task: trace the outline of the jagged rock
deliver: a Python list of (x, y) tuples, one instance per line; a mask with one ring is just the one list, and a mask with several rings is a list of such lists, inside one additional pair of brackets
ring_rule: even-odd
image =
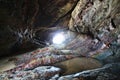
[[(43, 40), (44, 43), (42, 44), (45, 44), (45, 41), (49, 38), (51, 38), (51, 36), (49, 36), (49, 33), (54, 32), (52, 31), (47, 29), (47, 31), (43, 29), (38, 29), (42, 27), (42, 28), (59, 26), (61, 28), (66, 27), (69, 21), (70, 16), (69, 16), (71, 11), (73, 10), (78, 1), (79, 0), (67, 0), (63, 1), (59, 0), (55, 1), (57, 0), (48, 1), (50, 0), (39, 1), (41, 0), (21, 0), (15, 1), (17, 0), (12, 1), (6, 0), (1, 0), (0, 3), (1, 7), (0, 8), (0, 15), (1, 13), (0, 20), (0, 26), (1, 26), (5, 27), (6, 31), (1, 28), (0, 29), (0, 36), (1, 36), (5, 35), (7, 37), (3, 37), (2, 36), (0, 46), (1, 44), (0, 51), (1, 55), (5, 54), (6, 53), (7, 55), (17, 53), (21, 51), (23, 53), (29, 51), (25, 49), (33, 49), (38, 48), (38, 44), (40, 48), (41, 47), (44, 47), (44, 45), (40, 45)], [(33, 37), (37, 37), (37, 42), (34, 40), (31, 41), (31, 37), (33, 40)], [(57, 27), (54, 31), (58, 30), (58, 28)], [(11, 49), (12, 49), (13, 52), (10, 53)], [(30, 46), (32, 47), (28, 47), (28, 45)], [(14, 33), (14, 36), (10, 36), (13, 35)], [(9, 41), (7, 40), (8, 38), (9, 40)], [(5, 34), (10, 34), (8, 35)], [(47, 35), (48, 37), (45, 36)], [(14, 48), (14, 52), (13, 50)], [(37, 35), (38, 34), (40, 35)], [(9, 43), (6, 43), (7, 42)], [(41, 43), (38, 43), (39, 42)]]
[[(112, 1), (106, 0), (79, 0), (78, 4), (76, 6), (71, 15), (71, 20), (70, 18), (69, 26), (70, 30), (77, 32), (81, 34), (86, 34), (90, 36), (96, 41), (96, 39), (102, 43), (103, 45), (107, 47), (107, 49), (97, 50), (99, 51), (93, 51), (89, 53), (91, 56), (103, 61), (106, 65), (106, 63), (118, 62), (120, 61), (119, 56), (120, 53), (119, 52), (120, 46), (119, 48), (119, 43), (120, 25), (119, 19), (120, 15), (120, 9), (119, 11), (120, 5), (119, 6), (120, 1), (118, 0), (110, 0)], [(81, 51), (85, 52), (87, 50), (83, 50), (88, 48), (87, 47), (83, 48), (85, 49), (80, 50), (81, 53)], [(80, 41), (75, 40), (77, 41), (76, 42), (80, 43), (79, 45), (81, 45), (82, 38)], [(71, 49), (75, 47), (77, 47), (73, 45), (75, 44), (74, 42), (69, 43), (72, 44), (73, 47)], [(86, 45), (88, 46), (92, 45), (90, 44)], [(89, 41), (88, 39), (86, 43)], [(80, 39), (81, 37), (81, 36), (79, 37)], [(77, 38), (77, 37), (75, 38), (76, 40)], [(83, 39), (84, 41), (85, 39), (85, 38)], [(72, 46), (67, 46), (70, 47)], [(95, 47), (97, 47), (96, 45)]]
[(4, 73), (0, 74), (0, 80), (6, 80), (4, 79), (11, 80), (22, 80), (20, 79), (25, 80), (39, 80), (37, 79), (42, 80), (46, 80), (55, 75), (55, 74), (59, 74), (60, 70), (59, 68), (51, 66), (41, 66), (43, 67), (38, 67), (32, 70), (26, 71), (16, 71), (16, 72), (9, 74), (11, 73)]
[[(113, 1), (115, 0), (108, 1), (110, 0), (93, 0), (95, 1), (87, 0), (80, 0), (77, 5), (73, 11), (71, 15), (72, 15), (71, 19), (69, 23), (69, 26), (71, 30), (75, 30), (75, 27), (78, 28), (78, 32), (84, 33), (88, 33), (90, 31), (94, 33), (94, 36), (96, 31), (97, 33), (97, 29), (98, 30), (102, 31), (99, 29), (103, 27), (106, 31), (106, 27), (107, 28), (111, 30), (112, 26), (114, 28), (118, 28), (119, 26), (120, 24), (116, 22), (115, 21), (117, 20), (114, 20), (114, 17), (118, 15), (119, 15), (120, 10), (119, 9), (120, 6), (119, 5), (120, 1), (119, 0)], [(117, 26), (115, 26), (114, 23), (117, 23), (116, 25), (119, 25)], [(107, 24), (104, 24), (105, 23)]]
[(44, 48), (38, 49), (34, 51), (19, 55), (15, 56), (8, 57), (4, 59), (1, 59), (0, 66), (1, 69), (0, 72), (7, 72), (12, 73), (17, 71), (26, 70), (30, 70), (40, 66), (47, 65), (51, 65), (56, 63), (59, 62), (70, 59), (77, 57), (76, 55), (61, 55), (63, 54), (59, 55), (55, 55), (57, 54), (52, 52), (52, 48), (50, 47), (46, 47)]
[[(86, 80), (90, 79), (95, 80), (119, 80), (120, 78), (119, 76), (120, 72), (120, 63), (115, 63), (120, 61), (120, 8), (120, 0), (63, 0), (65, 1), (59, 0), (51, 0), (53, 1), (47, 0), (42, 1), (38, 0), (15, 0), (11, 1), (7, 0), (0, 0), (0, 4), (2, 8), (0, 6), (0, 15), (4, 15), (0, 17), (0, 21), (3, 20), (0, 28), (0, 43), (1, 47), (0, 52), (1, 50), (0, 55), (11, 52), (11, 50), (19, 52), (28, 49), (33, 50), (31, 49), (36, 48), (36, 44), (35, 46), (34, 43), (40, 45), (39, 47), (41, 47), (41, 41), (47, 40), (47, 38), (51, 38), (51, 36), (52, 32), (56, 32), (56, 30), (60, 31), (61, 30), (66, 32), (64, 29), (69, 29), (65, 26), (69, 27), (70, 31), (74, 32), (78, 34), (70, 41), (66, 40), (67, 44), (64, 48), (57, 50), (57, 48), (53, 48), (55, 49), (50, 53), (56, 53), (51, 55), (48, 53), (51, 51), (46, 52), (45, 53), (43, 48), (43, 53), (44, 54), (35, 54), (37, 53), (41, 53), (42, 51), (40, 50), (36, 50), (30, 53), (8, 59), (8, 62), (13, 60), (12, 64), (14, 64), (7, 69), (5, 65), (5, 72), (1, 73), (1, 77), (0, 75), (1, 80), (15, 77), (20, 77), (18, 78), (24, 77), (21, 79), (32, 79), (34, 80), (36, 76), (40, 79), (44, 79), (43, 78), (48, 79), (48, 77), (46, 78), (46, 74), (43, 73), (42, 77), (38, 74), (39, 72), (39, 66), (46, 65), (60, 61), (73, 58), (73, 57), (80, 56), (91, 57), (96, 58), (100, 60), (105, 64), (107, 64), (104, 67), (92, 70), (84, 71), (77, 74), (62, 76), (59, 79), (59, 73), (53, 72), (53, 76), (50, 71), (47, 76), (51, 76), (50, 78), (54, 80), (56, 79), (61, 80)], [(73, 63), (70, 64), (73, 66), (70, 68), (68, 66), (66, 70), (66, 65), (67, 61), (59, 63), (65, 65), (66, 72), (71, 73), (73, 73), (68, 70), (77, 66), (78, 70), (76, 68), (75, 73), (77, 72), (83, 70), (89, 69), (90, 68), (86, 65), (88, 64), (83, 65), (84, 67), (78, 68), (79, 67), (80, 64), (78, 64), (79, 59), (78, 58), (75, 62), (78, 66), (72, 65)], [(81, 62), (85, 62), (85, 59), (81, 58), (83, 59), (79, 61)], [(92, 58), (92, 62), (97, 61), (93, 59)], [(34, 70), (38, 72), (34, 74)], [(43, 44), (47, 44), (44, 41)], [(88, 62), (92, 64), (90, 61), (86, 61)], [(71, 17), (70, 22), (69, 19), (70, 17)], [(108, 64), (109, 63), (113, 63), (114, 64)], [(69, 26), (68, 24), (68, 20), (69, 21)], [(53, 27), (53, 26), (57, 26), (58, 27)], [(73, 62), (70, 59), (69, 61)], [(3, 69), (4, 65), (2, 65)], [(41, 68), (45, 68), (46, 70), (46, 67)], [(60, 55), (63, 54), (62, 56)], [(95, 66), (97, 65), (92, 65)], [(25, 75), (20, 75), (23, 74)], [(74, 62), (74, 58), (73, 61)]]

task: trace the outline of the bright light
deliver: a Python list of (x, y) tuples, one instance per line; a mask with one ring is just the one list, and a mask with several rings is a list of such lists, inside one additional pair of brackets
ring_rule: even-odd
[(62, 33), (58, 33), (60, 34), (56, 34), (53, 39), (53, 43), (56, 44), (60, 44), (64, 42), (65, 40), (65, 38)]

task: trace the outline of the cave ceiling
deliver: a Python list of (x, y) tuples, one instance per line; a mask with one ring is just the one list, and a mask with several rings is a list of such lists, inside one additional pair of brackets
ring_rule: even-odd
[[(0, 23), (1, 27), (0, 32), (1, 41), (1, 45), (5, 45), (1, 47), (1, 50), (5, 49), (5, 52), (7, 52), (5, 48), (7, 47), (10, 48), (15, 45), (15, 47), (21, 46), (21, 45), (26, 47), (27, 44), (29, 44), (29, 39), (27, 38), (31, 38), (37, 35), (38, 38), (39, 36), (41, 41), (47, 40), (48, 41), (49, 41), (51, 36), (46, 37), (46, 35), (51, 35), (49, 34), (57, 30), (61, 29), (68, 28), (68, 23), (70, 18), (70, 14), (76, 5), (78, 1), (78, 0), (43, 0), (45, 1), (39, 0), (11, 0), (13, 1), (5, 0), (1, 0), (0, 3), (1, 7), (0, 8), (0, 15), (1, 13), (0, 20), (1, 21)], [(0, 52), (3, 53), (4, 53), (4, 51)], [(34, 44), (31, 46), (35, 46)], [(7, 40), (7, 44), (6, 42)]]

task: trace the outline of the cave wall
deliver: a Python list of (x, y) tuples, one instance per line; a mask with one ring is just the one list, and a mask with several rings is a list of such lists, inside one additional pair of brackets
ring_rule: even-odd
[[(79, 0), (75, 8), (71, 14), (71, 18), (68, 25), (70, 30), (73, 31), (77, 32), (79, 34), (83, 34), (91, 36), (91, 37), (93, 40), (97, 40), (101, 42), (107, 46), (108, 50), (108, 52), (104, 52), (105, 55), (101, 56), (100, 57), (99, 59), (105, 58), (105, 56), (111, 54), (112, 51), (112, 55), (108, 57), (107, 56), (105, 60), (102, 61), (105, 63), (119, 62), (120, 61), (119, 57), (120, 58), (120, 26), (120, 1), (118, 0)], [(92, 44), (88, 44), (85, 48), (83, 52), (85, 52), (85, 49), (88, 49), (86, 48)], [(94, 52), (98, 54), (100, 53), (101, 55), (101, 52), (96, 52)], [(83, 51), (81, 49), (81, 51), (79, 53)], [(88, 41), (87, 39), (86, 44)], [(84, 44), (83, 48), (85, 46)], [(80, 47), (79, 48), (80, 50)]]
[[(9, 53), (12, 49), (14, 53), (15, 48), (17, 52), (19, 52), (28, 49), (28, 50), (38, 48), (36, 47), (41, 47), (39, 41), (42, 41), (47, 40), (49, 43), (50, 33), (54, 32), (59, 29), (69, 28), (72, 31), (74, 31), (81, 34), (85, 34), (90, 36), (94, 39), (97, 39), (103, 42), (108, 45), (109, 45), (114, 41), (116, 40), (116, 44), (119, 44), (119, 35), (120, 21), (119, 23), (120, 17), (119, 19), (120, 14), (119, 5), (120, 1), (118, 0), (110, 0), (112, 1), (106, 0), (60, 0), (54, 1), (56, 0), (49, 1), (51, 0), (46, 0), (42, 1), (38, 0), (11, 0), (13, 1), (5, 0), (1, 0), (0, 3), (1, 4), (0, 11), (1, 16), (0, 17), (0, 41), (1, 49), (0, 47), (1, 55), (7, 53)], [(35, 43), (34, 38), (36, 39), (36, 37), (39, 44)]]
[[(93, 70), (84, 71), (77, 74), (78, 75), (61, 76), (58, 80), (65, 79), (73, 79), (76, 77), (77, 80), (81, 80), (81, 79), (85, 80), (89, 79), (96, 80), (100, 80), (104, 79), (107, 80), (111, 79), (114, 80), (118, 80), (120, 79), (119, 75), (120, 69), (120, 36), (120, 9), (119, 11), (120, 5), (119, 7), (120, 1), (118, 0), (64, 0), (66, 1), (56, 0), (58, 1), (52, 0), (53, 1), (47, 0), (42, 1), (36, 0), (22, 0), (17, 2), (16, 0), (11, 1), (5, 0), (1, 0), (2, 4), (3, 4), (0, 10), (1, 10), (0, 14), (4, 16), (0, 16), (1, 21), (0, 26), (1, 24), (0, 31), (0, 49), (0, 55), (7, 54), (11, 54), (20, 52), (20, 50), (22, 54), (24, 50), (26, 52), (33, 49), (34, 48), (41, 47), (33, 43), (34, 39), (39, 38), (38, 43), (41, 39), (43, 41), (47, 39), (50, 34), (51, 33), (55, 31), (60, 29), (69, 28), (69, 30), (77, 34), (76, 38), (74, 38), (71, 42), (67, 41), (68, 42), (69, 42), (64, 49), (64, 50), (57, 51), (56, 49), (51, 53), (54, 53), (68, 55), (68, 53), (74, 55), (83, 56), (87, 57), (86, 60), (89, 57), (99, 59), (104, 64), (108, 64), (104, 66), (104, 67)], [(31, 54), (33, 57), (35, 53), (39, 53), (43, 51), (43, 52), (49, 50), (49, 49), (45, 47), (45, 48), (36, 50), (30, 53), (23, 54), (27, 56), (17, 56), (19, 60), (12, 58), (10, 59), (16, 62), (18, 65), (19, 61), (24, 62), (24, 59), (28, 59), (31, 61), (25, 65), (33, 64), (27, 67), (23, 66), (26, 68), (34, 68), (37, 64), (37, 66), (44, 63), (44, 61), (48, 60), (48, 62), (54, 58), (52, 57), (48, 58), (49, 54), (45, 54), (42, 56), (47, 55), (47, 59), (44, 59), (40, 61), (38, 60), (42, 59), (38, 55), (35, 62), (35, 60), (30, 60), (31, 58)], [(74, 61), (71, 65), (79, 68), (79, 66), (74, 65)], [(86, 63), (84, 66), (88, 68), (89, 67)], [(83, 63), (82, 60), (84, 60), (83, 58), (80, 63)], [(68, 70), (70, 69), (70, 66), (68, 66)], [(72, 68), (76, 70), (76, 68), (72, 67), (71, 68)], [(96, 55), (100, 55), (97, 58)], [(54, 61), (54, 62), (59, 60), (58, 59)], [(64, 58), (59, 58), (60, 60)], [(65, 58), (69, 58), (68, 56)], [(50, 49), (51, 51), (51, 46)], [(65, 64), (67, 63), (62, 63)], [(19, 67), (18, 68), (20, 71)], [(12, 71), (11, 72), (14, 74)]]
[(80, 0), (77, 5), (73, 11), (71, 15), (72, 16), (69, 23), (69, 26), (71, 30), (75, 31), (76, 26), (78, 29), (77, 33), (78, 32), (82, 33), (86, 33), (90, 32), (94, 34), (94, 36), (98, 36), (96, 35), (99, 34), (101, 32), (103, 32), (103, 29), (109, 32), (109, 31), (113, 31), (112, 30), (117, 28), (117, 30), (120, 26), (119, 19), (120, 14), (119, 16), (120, 10), (119, 11), (120, 6), (119, 5), (120, 1), (118, 0), (109, 0), (111, 1), (107, 0)]
[[(37, 41), (43, 41), (48, 39), (49, 33), (53, 32), (63, 27), (63, 28), (67, 26), (70, 18), (70, 14), (74, 8), (78, 1), (79, 0), (51, 0), (53, 1), (47, 0), (42, 1), (40, 0), (11, 0), (13, 1), (7, 0), (0, 0), (0, 37), (0, 44), (1, 46), (0, 51), (0, 55), (18, 53), (21, 51), (22, 54), (24, 50), (26, 52), (28, 51), (26, 50), (34, 49), (38, 47), (42, 47), (44, 46), (40, 43), (33, 40), (34, 37), (38, 39)], [(52, 29), (49, 30), (47, 27), (52, 28)], [(56, 26), (59, 28), (53, 28), (56, 27)]]

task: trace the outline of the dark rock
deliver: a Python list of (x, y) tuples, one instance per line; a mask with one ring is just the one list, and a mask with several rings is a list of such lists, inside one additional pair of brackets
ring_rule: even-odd
[[(66, 27), (69, 21), (70, 16), (67, 16), (67, 14), (70, 15), (70, 14), (74, 8), (78, 1), (79, 0), (67, 0), (63, 1), (59, 0), (51, 0), (53, 1), (46, 0), (42, 1), (38, 0), (20, 0), (16, 1), (16, 0), (11, 1), (7, 0), (1, 0), (0, 3), (1, 7), (0, 8), (0, 26), (3, 28), (0, 28), (0, 54), (2, 57), (5, 53), (6, 55), (11, 54), (23, 52), (22, 53), (29, 51), (25, 49), (32, 49), (32, 50), (38, 47), (39, 44), (39, 47), (45, 47), (46, 45), (45, 41), (46, 42), (47, 40), (50, 44), (50, 40), (51, 36), (49, 36), (51, 32), (51, 30), (47, 29), (49, 27), (54, 27), (59, 25), (60, 28)], [(37, 42), (34, 40), (32, 39), (36, 37), (40, 37)], [(44, 31), (44, 29), (40, 29), (41, 27), (44, 28), (46, 28), (47, 30)], [(53, 29), (52, 32), (59, 29), (57, 27), (54, 31)], [(29, 47), (27, 46), (33, 46), (31, 47), (27, 48)], [(39, 33), (39, 35), (36, 34)], [(4, 27), (4, 31), (3, 29)], [(13, 35), (14, 33), (14, 37)]]

